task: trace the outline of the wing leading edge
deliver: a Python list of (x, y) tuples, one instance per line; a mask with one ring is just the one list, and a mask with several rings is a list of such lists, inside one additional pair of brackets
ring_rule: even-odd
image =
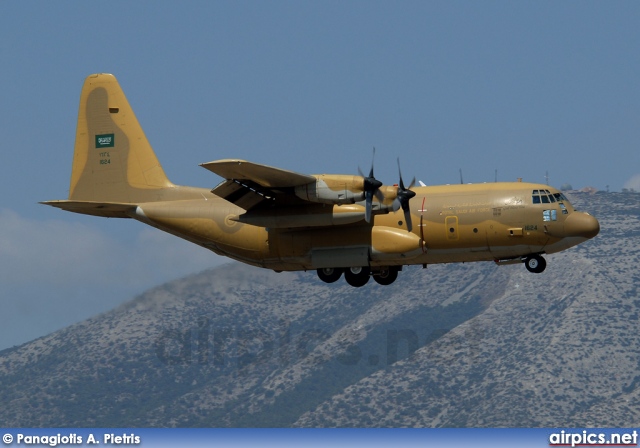
[(294, 187), (317, 181), (315, 177), (269, 166), (236, 159), (225, 159), (216, 161), (201, 164), (201, 166), (217, 174), (226, 179), (247, 180), (266, 188), (277, 188)]

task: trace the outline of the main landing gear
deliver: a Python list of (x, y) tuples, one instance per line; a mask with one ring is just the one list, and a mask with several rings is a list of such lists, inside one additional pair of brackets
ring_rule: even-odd
[(389, 268), (384, 268), (379, 271), (373, 275), (374, 280), (381, 285), (389, 285), (393, 283), (397, 279), (398, 275), (398, 269), (395, 267), (387, 267)]
[(370, 273), (370, 267), (353, 267), (345, 269), (345, 279), (350, 286), (356, 287), (360, 287), (365, 285), (369, 281)]
[(546, 260), (541, 256), (537, 254), (533, 254), (524, 259), (524, 263), (526, 268), (529, 272), (536, 273), (541, 273), (545, 270), (546, 266)]
[(317, 270), (318, 277), (324, 282), (327, 283), (333, 283), (337, 281), (341, 276), (344, 270), (337, 268), (321, 268)]
[(348, 284), (354, 287), (361, 287), (368, 283), (371, 276), (379, 285), (390, 285), (397, 279), (399, 268), (394, 266), (388, 267), (383, 267), (377, 270), (373, 271), (368, 267), (337, 268), (323, 268), (317, 269), (318, 276), (324, 283), (334, 283), (344, 274), (345, 279)]

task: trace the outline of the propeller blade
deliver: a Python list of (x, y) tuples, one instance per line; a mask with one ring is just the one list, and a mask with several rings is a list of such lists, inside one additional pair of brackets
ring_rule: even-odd
[(369, 191), (368, 190), (365, 194), (366, 205), (365, 212), (365, 221), (368, 223), (372, 222), (371, 221), (372, 207), (372, 197), (373, 193)]
[(417, 194), (411, 190), (415, 184), (415, 176), (411, 182), (409, 188), (405, 188), (401, 172), (399, 158), (397, 159), (399, 175), (399, 184), (396, 196), (392, 204), (392, 207), (395, 212), (402, 208), (404, 212), (405, 221), (409, 232), (412, 232), (412, 224), (409, 201)]
[(365, 176), (359, 166), (358, 168), (358, 172), (363, 179), (363, 187), (365, 199), (365, 219), (367, 223), (371, 222), (372, 210), (372, 203), (374, 194), (381, 202), (384, 200), (384, 196), (379, 190), (383, 183), (374, 178), (374, 172), (375, 146), (373, 152), (371, 168), (368, 176)]
[(404, 212), (405, 221), (407, 226), (408, 232), (411, 232), (412, 230), (412, 223), (411, 214), (409, 209), (407, 206), (407, 208)]
[(372, 160), (371, 169), (369, 175), (370, 178), (374, 178), (374, 169), (375, 151), (375, 147), (373, 147), (373, 151)]
[(405, 190), (405, 189), (402, 177), (400, 165), (399, 158), (398, 156), (397, 161), (398, 168), (399, 174), (399, 184), (400, 190)]
[(393, 202), (392, 204), (392, 208), (394, 212), (397, 212), (400, 208), (402, 204), (401, 203), (399, 197), (396, 197)]

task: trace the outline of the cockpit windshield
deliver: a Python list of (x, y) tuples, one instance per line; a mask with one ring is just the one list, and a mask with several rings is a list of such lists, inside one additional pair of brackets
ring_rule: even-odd
[(546, 204), (559, 202), (560, 203), (564, 202), (568, 202), (568, 200), (564, 194), (560, 192), (552, 193), (548, 190), (539, 189), (541, 190), (532, 190), (532, 204)]

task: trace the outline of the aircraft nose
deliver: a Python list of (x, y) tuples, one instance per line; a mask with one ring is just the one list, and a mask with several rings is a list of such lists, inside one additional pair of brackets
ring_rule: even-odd
[(564, 225), (565, 235), (570, 237), (574, 236), (578, 236), (590, 239), (594, 237), (599, 233), (600, 227), (599, 223), (596, 218), (586, 213), (573, 211), (565, 220)]

